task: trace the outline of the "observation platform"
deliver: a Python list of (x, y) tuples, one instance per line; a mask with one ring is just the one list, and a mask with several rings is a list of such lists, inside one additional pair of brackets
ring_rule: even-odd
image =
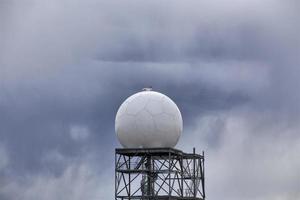
[(149, 155), (156, 156), (154, 155), (161, 156), (181, 156), (187, 158), (197, 158), (204, 159), (204, 152), (202, 152), (202, 155), (194, 153), (184, 153), (183, 151), (173, 148), (117, 148), (116, 150), (115, 148), (116, 154), (127, 156), (140, 156)]

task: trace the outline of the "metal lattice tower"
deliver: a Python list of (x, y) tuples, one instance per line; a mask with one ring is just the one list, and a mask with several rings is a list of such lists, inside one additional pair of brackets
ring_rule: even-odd
[(123, 148), (115, 150), (115, 200), (196, 200), (205, 200), (204, 175), (204, 153), (201, 155), (195, 153), (195, 148), (193, 149), (193, 153), (185, 153), (179, 150), (172, 148), (137, 148), (133, 149)]

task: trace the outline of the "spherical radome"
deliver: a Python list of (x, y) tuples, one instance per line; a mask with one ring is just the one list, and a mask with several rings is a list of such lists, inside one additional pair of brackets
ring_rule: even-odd
[(175, 103), (167, 96), (158, 92), (146, 90), (146, 91), (139, 92), (131, 96), (124, 101), (118, 110), (115, 121), (115, 130), (120, 143), (126, 148), (136, 148), (143, 147), (147, 148), (158, 147), (174, 147), (177, 143), (182, 132), (183, 122), (180, 111)]

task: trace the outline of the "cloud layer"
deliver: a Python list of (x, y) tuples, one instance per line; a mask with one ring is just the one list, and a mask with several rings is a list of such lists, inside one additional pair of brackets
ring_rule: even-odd
[(221, 199), (290, 200), (299, 198), (300, 162), (296, 160), (300, 145), (299, 126), (300, 98), (298, 77), (300, 60), (298, 55), (300, 50), (299, 31), (299, 3), (295, 1), (253, 0), (179, 1), (175, 0), (142, 2), (138, 1), (104, 1), (100, 0), (80, 1), (39, 1), (29, 0), (20, 2), (4, 0), (0, 4), (0, 119), (0, 199), (6, 200), (49, 199), (113, 199), (114, 190), (113, 160), (114, 148), (119, 145), (114, 133), (114, 117), (119, 105), (128, 96), (149, 85), (171, 97), (178, 105), (182, 112), (184, 121), (184, 132), (177, 147), (190, 152), (193, 146), (206, 151), (207, 195), (208, 200)]

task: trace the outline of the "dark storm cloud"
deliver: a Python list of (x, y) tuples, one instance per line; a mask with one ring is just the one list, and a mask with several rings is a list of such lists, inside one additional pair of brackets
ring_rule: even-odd
[[(92, 66), (85, 68), (74, 66), (65, 73), (60, 74), (56, 73), (46, 79), (34, 76), (29, 79), (22, 80), (18, 80), (18, 86), (14, 85), (4, 85), (3, 90), (5, 94), (2, 99), (1, 110), (6, 114), (1, 116), (1, 120), (5, 125), (0, 128), (2, 133), (13, 133), (11, 134), (2, 134), (1, 137), (8, 145), (11, 156), (16, 159), (11, 160), (11, 167), (16, 168), (18, 173), (24, 173), (24, 170), (36, 171), (37, 170), (43, 170), (41, 159), (50, 149), (55, 149), (69, 156), (76, 156), (80, 155), (81, 148), (85, 148), (90, 145), (99, 145), (99, 143), (106, 148), (107, 144), (101, 142), (107, 140), (116, 141), (114, 134), (114, 116), (118, 107), (127, 96), (139, 90), (144, 86), (152, 82), (153, 77), (156, 77), (156, 83), (151, 85), (155, 88), (159, 88), (161, 92), (167, 93), (171, 91), (168, 95), (174, 99), (182, 109), (182, 113), (185, 118), (185, 125), (190, 124), (198, 113), (204, 113), (212, 110), (227, 109), (233, 106), (247, 101), (247, 97), (243, 94), (236, 92), (226, 92), (207, 86), (205, 88), (205, 83), (185, 83), (177, 84), (175, 80), (165, 80), (165, 73), (159, 74), (158, 69), (148, 69), (141, 70), (139, 67), (123, 66), (136, 72), (130, 74), (123, 69), (110, 70), (113, 65), (104, 63), (96, 63)], [(71, 140), (69, 133), (72, 125), (78, 125), (87, 126), (93, 134), (87, 141), (77, 143)], [(123, 85), (130, 79), (134, 79), (135, 76), (143, 77), (143, 80), (137, 79), (128, 85)], [(185, 96), (178, 96), (181, 92)], [(195, 89), (195, 84), (200, 86)]]
[[(220, 0), (211, 2), (185, 1), (144, 2), (132, 1), (119, 2), (91, 1), (84, 2), (78, 1), (25, 1), (21, 3), (5, 1), (0, 2), (1, 19), (0, 40), (0, 99), (0, 199), (7, 199), (102, 199), (113, 198), (113, 150), (118, 144), (114, 132), (114, 117), (119, 105), (130, 95), (149, 85), (171, 97), (181, 109), (184, 119), (185, 131), (178, 146), (189, 151), (192, 146), (206, 150), (208, 155), (208, 193), (210, 199), (218, 199), (224, 195), (231, 199), (295, 199), (300, 196), (296, 189), (299, 176), (296, 171), (299, 163), (293, 160), (299, 148), (298, 124), (299, 120), (298, 65), (299, 40), (296, 33), (299, 32), (297, 2), (265, 1), (226, 1)], [(291, 171), (288, 177), (279, 176), (280, 167), (276, 167), (270, 172), (271, 165), (277, 165), (278, 160), (274, 159), (275, 154), (281, 155), (280, 161), (288, 164), (284, 172)], [(283, 189), (271, 190), (275, 180)], [(251, 190), (258, 193), (254, 197), (249, 191), (253, 184), (258, 185)], [(257, 181), (269, 186), (263, 191)], [(250, 165), (258, 158), (261, 164)], [(223, 158), (231, 154), (227, 161)], [(258, 175), (266, 179), (260, 181)], [(101, 180), (109, 180), (109, 185)], [(246, 162), (252, 167), (245, 167)], [(265, 145), (271, 143), (276, 146)]]

